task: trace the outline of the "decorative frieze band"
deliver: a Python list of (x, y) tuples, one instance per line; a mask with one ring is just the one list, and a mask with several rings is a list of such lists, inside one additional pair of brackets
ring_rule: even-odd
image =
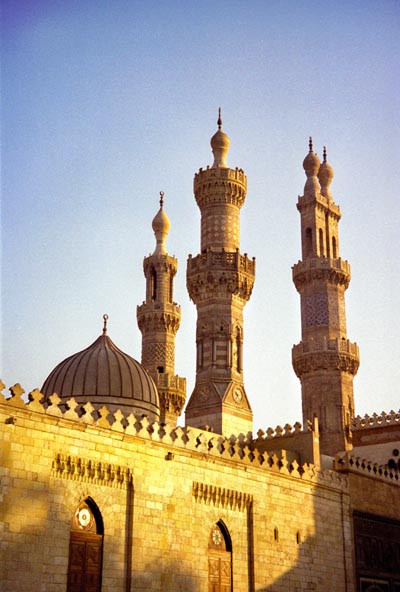
[(52, 465), (52, 474), (57, 477), (67, 479), (106, 486), (125, 489), (132, 481), (132, 475), (129, 468), (102, 462), (68, 455), (57, 454)]
[(222, 507), (225, 509), (229, 509), (242, 511), (249, 507), (253, 500), (253, 495), (229, 489), (199, 482), (193, 482), (192, 493), (196, 501), (211, 505)]

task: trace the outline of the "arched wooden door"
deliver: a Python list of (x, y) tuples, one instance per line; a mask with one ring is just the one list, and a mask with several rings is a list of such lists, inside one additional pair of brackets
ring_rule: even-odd
[(230, 538), (226, 529), (222, 523), (219, 522), (213, 526), (210, 534), (208, 551), (209, 573), (209, 592), (231, 592), (232, 588), (232, 552)]
[(79, 505), (74, 515), (71, 527), (70, 538), (67, 592), (100, 592), (101, 588), (101, 578), (103, 535), (103, 525), (100, 513), (92, 500), (88, 499)]

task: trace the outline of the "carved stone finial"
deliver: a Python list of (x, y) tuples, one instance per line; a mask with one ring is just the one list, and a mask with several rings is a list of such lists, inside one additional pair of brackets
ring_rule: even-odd
[(108, 317), (109, 319), (108, 314), (104, 314), (103, 317), (104, 322), (103, 329), (103, 335), (107, 335), (107, 327)]
[(222, 126), (221, 111), (221, 107), (219, 107), (218, 112), (218, 118), (217, 122), (218, 128), (220, 131)]
[(160, 196), (160, 207), (163, 208), (164, 200), (164, 192), (162, 191), (159, 192)]

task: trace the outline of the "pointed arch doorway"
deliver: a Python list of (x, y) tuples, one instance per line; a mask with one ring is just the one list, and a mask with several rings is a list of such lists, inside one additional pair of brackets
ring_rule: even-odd
[(99, 511), (95, 503), (89, 497), (79, 505), (74, 514), (71, 527), (70, 535), (69, 560), (67, 586), (67, 592), (100, 592), (101, 588), (101, 576), (103, 541), (103, 522)]
[(220, 521), (212, 527), (209, 539), (208, 552), (209, 574), (209, 584), (208, 588), (209, 592), (231, 592), (232, 588), (232, 551), (231, 540), (228, 532), (223, 523)]

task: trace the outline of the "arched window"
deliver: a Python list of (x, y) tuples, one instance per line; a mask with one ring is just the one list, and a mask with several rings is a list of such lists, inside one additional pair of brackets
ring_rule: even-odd
[(336, 238), (334, 237), (332, 237), (332, 256), (333, 258), (337, 258), (337, 247)]
[(155, 269), (153, 268), (152, 267), (151, 274), (151, 300), (155, 301), (157, 297), (157, 274)]
[(323, 233), (322, 229), (319, 229), (319, 255), (320, 257), (324, 257), (325, 256), (324, 251), (324, 246)]
[(209, 573), (209, 592), (232, 592), (232, 548), (230, 536), (224, 524), (220, 521), (212, 526), (209, 540), (208, 551)]
[(310, 228), (306, 228), (305, 235), (305, 257), (311, 257), (312, 255), (312, 229)]
[(70, 536), (69, 559), (67, 587), (67, 592), (100, 592), (101, 588), (101, 579), (102, 557), (104, 528), (100, 512), (94, 502), (91, 498), (87, 498), (79, 505), (74, 514), (71, 526)]

